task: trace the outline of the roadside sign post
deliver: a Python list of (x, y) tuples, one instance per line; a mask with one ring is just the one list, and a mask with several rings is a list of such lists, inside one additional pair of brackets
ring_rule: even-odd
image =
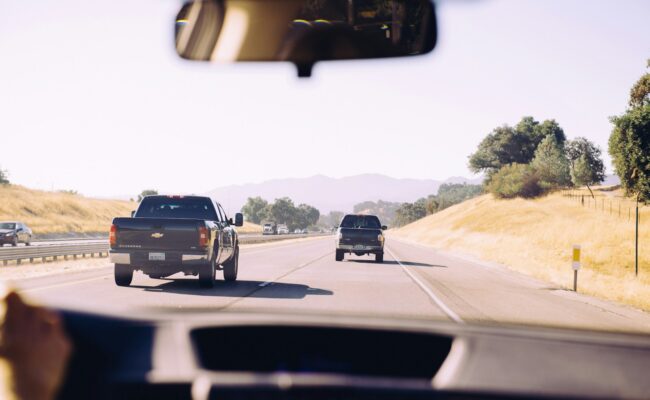
[(581, 265), (580, 259), (581, 253), (581, 246), (579, 245), (574, 245), (573, 247), (572, 260), (572, 268), (574, 273), (574, 277), (573, 290), (577, 292), (577, 284), (578, 270), (580, 269)]
[(634, 276), (639, 276), (639, 197), (637, 194), (636, 199), (636, 212), (634, 234)]

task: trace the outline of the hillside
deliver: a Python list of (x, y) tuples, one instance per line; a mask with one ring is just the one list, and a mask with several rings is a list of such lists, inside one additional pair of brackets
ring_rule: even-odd
[[(94, 199), (72, 194), (34, 190), (14, 185), (0, 185), (0, 220), (18, 220), (27, 224), (33, 231), (35, 235), (76, 234), (107, 234), (112, 218), (119, 216), (129, 216), (131, 211), (137, 207), (137, 203), (119, 200)], [(261, 232), (261, 226), (253, 224), (246, 223), (237, 231), (245, 233)]]
[(415, 222), (392, 232), (393, 236), (503, 264), (510, 268), (556, 284), (565, 288), (572, 288), (571, 252), (573, 243), (581, 245), (583, 267), (579, 273), (579, 292), (593, 295), (650, 310), (650, 209), (641, 208), (639, 264), (639, 278), (634, 277), (634, 203), (623, 197), (620, 191), (596, 191), (597, 203), (585, 195), (585, 206), (581, 205), (580, 198), (569, 198), (557, 193), (535, 200), (496, 200), (490, 195), (482, 195)]
[(410, 202), (437, 192), (439, 186), (443, 183), (481, 183), (483, 178), (473, 179), (467, 179), (459, 177), (453, 177), (446, 180), (420, 179), (404, 179), (394, 178), (379, 174), (365, 174), (341, 178), (333, 178), (321, 175), (303, 178), (276, 179), (259, 183), (225, 186), (211, 190), (207, 194), (222, 204), (228, 213), (233, 213), (239, 211), (249, 197), (260, 196), (268, 201), (287, 196), (291, 198), (296, 204), (303, 203), (309, 204), (318, 208), (322, 215), (332, 211), (352, 212), (354, 205), (365, 201)]
[(80, 195), (27, 189), (21, 186), (13, 185), (9, 186), (0, 186), (0, 220), (18, 220), (27, 224), (33, 231), (35, 235), (42, 235), (76, 233), (104, 233), (108, 232), (112, 218), (118, 216), (128, 216), (137, 204), (132, 202), (119, 200), (103, 200), (87, 198)]

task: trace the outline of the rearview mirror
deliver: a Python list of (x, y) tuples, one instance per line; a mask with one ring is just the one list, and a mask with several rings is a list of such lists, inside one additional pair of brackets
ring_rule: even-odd
[(344, 60), (410, 56), (429, 53), (435, 47), (437, 36), (435, 11), (431, 0), (255, 0), (195, 0), (187, 3), (179, 11), (175, 24), (175, 45), (177, 53), (184, 59), (217, 62), (257, 61), (285, 61), (294, 63), (297, 67), (299, 76), (310, 76), (313, 65), (320, 60)]
[(383, 230), (387, 230), (388, 229), (386, 225), (382, 225), (381, 228)]
[(242, 213), (236, 213), (235, 216), (235, 221), (234, 225), (238, 227), (244, 226), (243, 225), (244, 219)]

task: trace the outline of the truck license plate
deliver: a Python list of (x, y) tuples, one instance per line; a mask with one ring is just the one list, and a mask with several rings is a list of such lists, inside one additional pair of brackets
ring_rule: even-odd
[(365, 246), (363, 245), (354, 245), (354, 249), (358, 249), (361, 250), (365, 248)]
[(149, 260), (152, 261), (165, 261), (165, 253), (149, 253)]

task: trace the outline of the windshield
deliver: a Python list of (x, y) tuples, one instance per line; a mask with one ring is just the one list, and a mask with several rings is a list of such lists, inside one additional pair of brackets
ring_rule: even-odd
[[(217, 63), (190, 61), (177, 56), (173, 36), (188, 20), (177, 17), (182, 3), (154, 0), (126, 1), (37, 0), (4, 3), (0, 71), (3, 152), (0, 158), (0, 218), (24, 222), (32, 231), (0, 238), (0, 255), (27, 254), (22, 260), (9, 259), (0, 271), (0, 278), (22, 288), (40, 288), (28, 294), (35, 302), (131, 315), (153, 309), (166, 313), (282, 312), (294, 316), (321, 314), (473, 324), (536, 326), (650, 333), (650, 174), (648, 163), (650, 1), (554, 0), (435, 1), (438, 35), (435, 50), (425, 55), (370, 60), (317, 62), (310, 78), (297, 78), (295, 65), (283, 62)], [(382, 2), (381, 10), (358, 8), (354, 25), (410, 50), (414, 26), (403, 27), (418, 10), (401, 10), (406, 3)], [(43, 246), (90, 246), (101, 246), (101, 258), (68, 255), (28, 256)], [(330, 16), (303, 10), (293, 24), (326, 25), (348, 15), (344, 6), (355, 2), (339, 1)], [(209, 230), (179, 220), (145, 224), (142, 218), (222, 220), (241, 212), (244, 222), (208, 224)], [(270, 22), (259, 16), (239, 25), (253, 28)], [(223, 33), (237, 36), (229, 21), (224, 22)], [(90, 271), (102, 279), (89, 280), (77, 271)], [(219, 51), (237, 51), (235, 39)], [(246, 46), (264, 48), (263, 40)]]
[(377, 229), (382, 228), (378, 218), (375, 216), (353, 215), (346, 215), (341, 222), (341, 228), (358, 228), (373, 229)]
[(15, 223), (0, 223), (0, 229), (15, 229)]

